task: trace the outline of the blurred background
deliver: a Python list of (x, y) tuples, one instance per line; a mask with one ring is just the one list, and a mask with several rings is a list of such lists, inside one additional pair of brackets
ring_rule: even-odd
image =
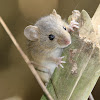
[[(10, 29), (25, 53), (27, 53), (26, 42), (26, 40), (23, 33), (24, 29), (27, 25), (33, 24), (41, 17), (47, 15), (51, 13), (53, 9), (56, 9), (58, 13), (63, 17), (61, 18), (67, 19), (67, 17), (71, 14), (72, 10), (76, 10), (75, 9), (82, 11), (80, 10), (85, 9), (90, 15), (92, 17), (94, 13), (100, 2), (100, 0), (0, 0), (0, 14)], [(0, 100), (40, 100), (40, 98), (43, 93), (41, 89), (31, 72), (15, 47), (3, 28), (0, 23)], [(93, 91), (93, 95), (95, 99), (96, 100), (100, 100), (100, 79), (99, 79)], [(13, 98), (17, 97), (16, 98), (16, 99)]]

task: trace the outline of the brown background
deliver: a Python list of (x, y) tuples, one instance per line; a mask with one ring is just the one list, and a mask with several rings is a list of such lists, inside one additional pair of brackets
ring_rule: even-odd
[[(94, 13), (100, 2), (100, 0), (0, 0), (0, 15), (3, 18), (15, 37), (20, 45), (26, 54), (27, 49), (26, 46), (26, 40), (23, 34), (23, 31), (26, 26), (32, 24), (34, 24), (35, 21), (42, 16), (48, 15), (48, 14), (53, 11), (51, 10), (55, 8), (60, 15), (65, 19), (70, 15), (72, 10), (77, 9), (81, 11), (83, 9), (85, 9), (90, 15), (92, 17)], [(19, 97), (20, 98), (15, 100), (39, 100), (41, 96), (43, 93), (29, 69), (22, 58), (19, 53), (16, 49), (12, 42), (0, 24), (0, 100), (3, 100), (8, 98), (12, 98), (15, 96)], [(95, 100), (100, 100), (100, 78), (93, 91), (93, 93)]]

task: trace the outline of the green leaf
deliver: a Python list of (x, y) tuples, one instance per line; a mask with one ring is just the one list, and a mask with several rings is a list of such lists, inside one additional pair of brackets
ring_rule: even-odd
[[(64, 60), (68, 63), (64, 64), (63, 63), (64, 68), (56, 68), (56, 69), (47, 87), (47, 88), (54, 99), (55, 100), (87, 100), (91, 92), (97, 81), (99, 77), (99, 74), (96, 74), (100, 68), (100, 63), (99, 48), (93, 45), (95, 44), (89, 41), (88, 41), (90, 33), (91, 34), (95, 36), (94, 30), (92, 24), (91, 19), (88, 14), (84, 9), (81, 13), (81, 20), (80, 24), (82, 25), (79, 30), (79, 35), (77, 33), (74, 33), (70, 36), (72, 36), (72, 44), (64, 50), (62, 56), (65, 56)], [(76, 74), (71, 72), (71, 71), (73, 67), (78, 67), (77, 72)], [(48, 100), (46, 96), (44, 96), (46, 95), (42, 96), (41, 100)], [(87, 39), (87, 41), (83, 39), (83, 37), (86, 37)], [(80, 38), (79, 36), (81, 36), (83, 36)]]

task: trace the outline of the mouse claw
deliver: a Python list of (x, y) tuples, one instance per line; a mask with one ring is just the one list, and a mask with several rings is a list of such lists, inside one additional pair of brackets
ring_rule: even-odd
[(74, 20), (72, 20), (71, 23), (73, 25), (79, 25), (79, 23)]
[(63, 57), (59, 57), (62, 59), (66, 56), (61, 56)]
[(79, 27), (79, 23), (74, 20), (72, 20), (69, 26), (69, 31), (74, 31), (74, 28), (78, 29)]
[(64, 68), (65, 67), (61, 64), (60, 63), (60, 67)]
[(69, 31), (74, 31), (74, 28), (73, 30), (72, 26), (69, 25), (69, 30), (67, 31), (71, 32)]
[(71, 20), (70, 26), (73, 28), (79, 28), (79, 23), (74, 20), (72, 22)]
[(78, 29), (79, 27), (80, 26), (74, 25), (72, 26)]
[(57, 65), (57, 68), (59, 66), (63, 68), (64, 68), (62, 64), (62, 63), (66, 63), (67, 62), (61, 60), (65, 57), (63, 56), (58, 58), (57, 59), (57, 63), (56, 61)]
[(61, 61), (61, 63), (67, 63), (65, 61)]

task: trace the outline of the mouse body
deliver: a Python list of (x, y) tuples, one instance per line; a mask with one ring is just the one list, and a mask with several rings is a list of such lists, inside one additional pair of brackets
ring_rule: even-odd
[(61, 60), (65, 57), (61, 57), (61, 55), (63, 51), (63, 49), (67, 47), (67, 46), (71, 44), (71, 37), (69, 33), (69, 25), (61, 19), (61, 16), (56, 13), (56, 10), (52, 10), (54, 11), (50, 15), (40, 18), (34, 25), (30, 25), (25, 28), (24, 33), (25, 36), (28, 40), (28, 50), (32, 57), (32, 62), (41, 78), (44, 81), (42, 82), (48, 83), (56, 67), (61, 66), (63, 69), (63, 67), (62, 63), (66, 63), (67, 62)]

